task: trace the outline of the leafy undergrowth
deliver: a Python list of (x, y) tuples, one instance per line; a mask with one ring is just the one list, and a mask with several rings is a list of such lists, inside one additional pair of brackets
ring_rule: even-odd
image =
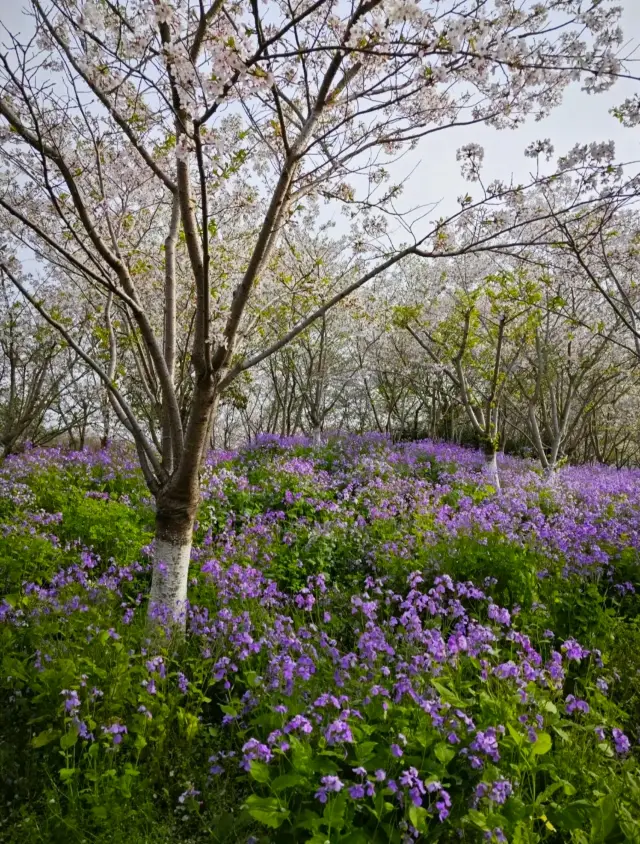
[(264, 438), (238, 454), (213, 453), (206, 464), (193, 559), (187, 636), (169, 639), (145, 623), (153, 509), (131, 455), (124, 451), (84, 452), (34, 451), (6, 460), (0, 470), (0, 653), (0, 767), (2, 783), (0, 842), (20, 842), (279, 842), (554, 842), (640, 842), (640, 775), (638, 761), (640, 650), (638, 551), (640, 547), (640, 472), (591, 467), (564, 469), (549, 485), (526, 462), (503, 460), (503, 492), (497, 495), (483, 480), (479, 453), (427, 442), (394, 446), (378, 437), (336, 439), (313, 449), (305, 441)]

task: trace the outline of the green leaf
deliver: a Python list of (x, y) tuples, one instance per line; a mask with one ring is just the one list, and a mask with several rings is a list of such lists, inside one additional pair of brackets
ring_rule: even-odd
[(465, 706), (465, 703), (458, 697), (456, 693), (441, 683), (434, 680), (432, 684), (443, 700), (453, 705), (461, 707)]
[(599, 802), (597, 806), (598, 814), (592, 818), (591, 837), (591, 842), (604, 842), (616, 826), (616, 807), (614, 798), (610, 795), (605, 795)]
[(328, 802), (323, 813), (323, 821), (331, 826), (331, 828), (339, 831), (344, 825), (344, 817), (347, 799), (347, 793), (344, 790), (335, 797), (331, 797)]
[(73, 777), (76, 774), (77, 770), (76, 768), (60, 768), (59, 773), (60, 779), (63, 781), (67, 781)]
[(425, 831), (427, 825), (426, 820), (427, 816), (427, 812), (423, 807), (419, 807), (412, 804), (409, 809), (408, 813), (411, 824), (420, 832)]
[[(348, 834), (344, 837), (340, 839), (340, 844), (370, 844), (371, 840), (371, 837), (361, 829), (357, 829)], [(324, 836), (324, 840), (326, 841), (326, 836)]]
[(250, 763), (250, 768), (249, 772), (251, 777), (258, 782), (263, 783), (267, 783), (270, 778), (270, 772), (268, 766), (264, 763), (253, 759)]
[(297, 771), (308, 772), (312, 770), (312, 752), (308, 745), (302, 744), (299, 740), (295, 738), (291, 740), (292, 754), (292, 762), (293, 766)]
[(135, 738), (134, 746), (137, 750), (141, 751), (147, 745), (147, 741), (143, 735), (139, 734)]
[(445, 742), (441, 742), (436, 745), (434, 752), (436, 757), (444, 766), (456, 756), (456, 751)]
[(596, 807), (586, 800), (579, 800), (568, 805), (560, 811), (553, 813), (552, 820), (556, 827), (565, 830), (577, 830), (585, 827), (593, 813), (597, 811)]
[(316, 813), (308, 809), (306, 809), (296, 815), (295, 829), (296, 828), (306, 829), (310, 831), (314, 831), (320, 826), (321, 822), (320, 816)]
[(473, 809), (469, 809), (466, 816), (466, 819), (479, 829), (487, 831), (488, 827), (485, 815), (481, 812), (477, 810)]
[(358, 744), (356, 748), (356, 755), (359, 762), (365, 762), (373, 756), (378, 742), (370, 741), (363, 741)]
[(552, 747), (552, 741), (551, 736), (547, 733), (540, 733), (537, 738), (536, 742), (532, 745), (531, 752), (535, 755), (543, 755), (550, 751)]
[(75, 730), (71, 730), (71, 731), (67, 733), (62, 735), (60, 739), (60, 745), (62, 749), (68, 749), (74, 746), (77, 742), (78, 738), (78, 734)]
[(522, 747), (525, 742), (525, 738), (519, 731), (514, 728), (512, 724), (508, 723), (507, 728), (510, 735), (518, 747)]
[(299, 774), (290, 773), (281, 775), (274, 779), (271, 785), (274, 791), (277, 792), (300, 785), (305, 782), (305, 778)]
[(31, 743), (34, 748), (42, 747), (56, 740), (60, 735), (60, 730), (47, 729), (33, 738)]
[(536, 807), (544, 803), (556, 792), (563, 787), (564, 781), (560, 780), (553, 783), (541, 792), (537, 798), (535, 802)]
[(252, 818), (265, 825), (271, 828), (276, 829), (280, 827), (284, 821), (288, 819), (290, 812), (280, 805), (279, 801), (274, 798), (265, 798), (255, 795), (251, 795), (245, 803), (245, 807)]

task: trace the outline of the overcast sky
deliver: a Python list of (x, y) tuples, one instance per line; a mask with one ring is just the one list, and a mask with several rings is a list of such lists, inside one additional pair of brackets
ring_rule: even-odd
[[(423, 140), (417, 149), (393, 167), (392, 176), (394, 182), (411, 173), (406, 185), (402, 205), (411, 206), (441, 201), (438, 211), (429, 215), (430, 220), (444, 212), (455, 210), (455, 198), (470, 187), (462, 180), (455, 157), (457, 148), (470, 142), (480, 143), (485, 149), (483, 180), (485, 184), (494, 179), (524, 181), (531, 168), (531, 161), (524, 158), (523, 151), (528, 144), (537, 139), (550, 138), (558, 155), (562, 154), (577, 143), (614, 140), (618, 160), (627, 161), (640, 159), (640, 127), (625, 130), (610, 113), (610, 109), (640, 89), (640, 83), (621, 81), (605, 94), (589, 95), (581, 91), (578, 84), (571, 86), (565, 93), (563, 104), (542, 122), (530, 121), (517, 130), (497, 130), (484, 126), (463, 127), (445, 130)], [(626, 40), (630, 42), (640, 42), (640, 0), (619, 0), (624, 10), (622, 24)], [(0, 0), (0, 20), (9, 30), (24, 29), (21, 0)]]

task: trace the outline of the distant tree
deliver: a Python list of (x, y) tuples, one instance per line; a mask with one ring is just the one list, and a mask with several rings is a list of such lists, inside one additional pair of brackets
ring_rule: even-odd
[(62, 340), (59, 334), (44, 321), (34, 316), (33, 310), (5, 279), (0, 279), (0, 446), (3, 457), (28, 443), (43, 445), (69, 433), (80, 419), (77, 407), (66, 416), (59, 412), (60, 404), (76, 396), (79, 383), (87, 377), (86, 367), (78, 365), (78, 357)]

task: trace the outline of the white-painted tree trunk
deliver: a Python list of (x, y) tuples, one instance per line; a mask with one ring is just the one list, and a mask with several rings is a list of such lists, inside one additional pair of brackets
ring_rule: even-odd
[(495, 451), (492, 455), (487, 455), (486, 461), (484, 465), (483, 470), (488, 479), (490, 484), (498, 491), (500, 491), (500, 484), (497, 459), (497, 454)]
[(150, 617), (170, 621), (184, 627), (186, 620), (186, 610), (187, 592), (191, 551), (191, 537), (188, 541), (170, 540), (156, 538), (153, 562), (153, 571), (149, 610)]

